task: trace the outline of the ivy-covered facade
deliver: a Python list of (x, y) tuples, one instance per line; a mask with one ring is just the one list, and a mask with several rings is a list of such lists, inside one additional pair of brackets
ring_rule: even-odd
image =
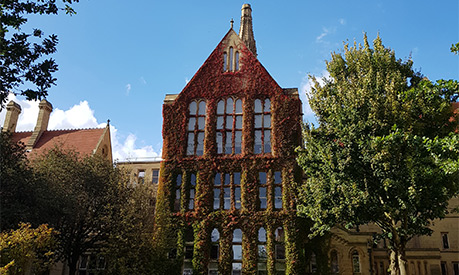
[(294, 150), (301, 142), (301, 104), (297, 89), (284, 89), (279, 86), (257, 59), (251, 23), (251, 8), (246, 4), (242, 8), (241, 29), (239, 35), (231, 28), (192, 79), (179, 95), (167, 95), (163, 107), (163, 158), (158, 189), (156, 214), (155, 242), (164, 255), (169, 274), (303, 274), (310, 268), (306, 266), (307, 250), (304, 246), (308, 232), (303, 232), (305, 223), (296, 216), (294, 186), (301, 181), (301, 172), (296, 163)]

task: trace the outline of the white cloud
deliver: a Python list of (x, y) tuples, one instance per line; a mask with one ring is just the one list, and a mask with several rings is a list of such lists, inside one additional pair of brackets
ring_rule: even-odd
[[(51, 112), (48, 128), (49, 130), (87, 128), (101, 128), (106, 127), (106, 123), (99, 123), (94, 116), (94, 110), (91, 109), (87, 101), (82, 101), (77, 105), (73, 106), (67, 110), (63, 110), (56, 108)], [(114, 125), (110, 125), (113, 159), (116, 160), (137, 159), (149, 159), (147, 160), (159, 159), (161, 155), (161, 149), (159, 153), (152, 146), (148, 145), (139, 147), (136, 143), (137, 138), (134, 134), (130, 133), (124, 139), (118, 134), (118, 130)], [(39, 109), (38, 106), (39, 102), (22, 100), (17, 99), (14, 95), (10, 95), (8, 99), (13, 100), (21, 106), (22, 110), (18, 120), (17, 131), (33, 131), (36, 123)], [(0, 120), (3, 126), (6, 113), (5, 108), (0, 114)], [(160, 144), (155, 148), (161, 148)]]
[(340, 24), (342, 25), (346, 25), (346, 20), (344, 18), (340, 18), (339, 21)]
[(322, 33), (318, 36), (316, 38), (316, 42), (323, 42), (323, 38), (330, 34), (334, 33), (335, 31), (336, 33), (336, 29), (335, 27), (325, 28), (327, 27), (322, 27)]
[(131, 84), (129, 83), (125, 86), (126, 90), (126, 95), (129, 95), (131, 90)]

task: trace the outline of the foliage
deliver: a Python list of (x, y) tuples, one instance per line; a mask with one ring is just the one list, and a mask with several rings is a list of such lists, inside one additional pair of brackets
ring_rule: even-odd
[(56, 247), (56, 237), (57, 233), (54, 229), (50, 228), (44, 223), (35, 229), (31, 228), (30, 224), (21, 223), (18, 229), (0, 233), (0, 246), (1, 262), (0, 273), (5, 275), (12, 274), (28, 274), (29, 272), (33, 272), (33, 274), (44, 274), (51, 266), (54, 263), (55, 257), (54, 251)]
[(75, 14), (75, 11), (69, 6), (73, 2), (77, 2), (80, 0), (62, 0), (64, 7), (59, 7), (54, 0), (33, 1), (15, 0), (2, 0), (0, 10), (0, 66), (0, 111), (5, 105), (9, 92), (25, 96), (29, 100), (37, 100), (47, 96), (48, 89), (55, 84), (56, 80), (53, 75), (58, 69), (55, 61), (51, 58), (45, 60), (45, 57), (55, 52), (58, 41), (57, 36), (53, 34), (48, 37), (43, 37), (45, 32), (35, 27), (31, 33), (26, 33), (20, 29), (28, 22), (27, 17), (34, 14), (43, 15), (58, 14), (59, 10), (64, 10), (68, 14)]
[(0, 227), (2, 231), (8, 229), (16, 228), (20, 222), (31, 221), (34, 219), (36, 212), (36, 205), (34, 193), (29, 191), (34, 188), (35, 180), (33, 174), (28, 165), (25, 146), (12, 141), (10, 133), (1, 131), (0, 136), (0, 180), (1, 212)]
[(40, 202), (47, 210), (41, 214), (41, 218), (46, 221), (60, 232), (59, 239), (58, 255), (66, 261), (69, 267), (70, 274), (74, 274), (79, 257), (84, 253), (91, 252), (97, 253), (103, 243), (107, 241), (113, 228), (116, 228), (116, 218), (126, 201), (125, 188), (121, 172), (113, 167), (110, 162), (98, 156), (81, 156), (72, 151), (63, 151), (55, 147), (33, 161), (33, 167), (48, 193), (42, 197)]
[(455, 43), (457, 44), (452, 44), (451, 49), (450, 47), (451, 52), (456, 53), (454, 54), (459, 54), (459, 43)]
[(447, 214), (448, 200), (458, 194), (459, 186), (457, 179), (459, 175), (459, 145), (457, 133), (457, 120), (452, 119), (451, 104), (458, 99), (458, 82), (450, 80), (431, 83), (413, 70), (411, 60), (403, 61), (396, 59), (393, 51), (383, 46), (379, 36), (373, 41), (373, 50), (364, 36), (364, 45), (344, 46), (344, 53), (332, 53), (332, 59), (326, 65), (331, 77), (324, 79), (323, 85), (313, 76), (314, 85), (308, 95), (310, 104), (318, 119), (319, 129), (307, 124), (304, 133), (304, 147), (298, 150), (298, 162), (304, 170), (307, 179), (300, 190), (302, 203), (298, 208), (300, 213), (313, 219), (313, 234), (323, 234), (336, 224), (344, 224), (348, 227), (374, 222), (381, 228), (381, 236), (389, 240), (394, 259), (391, 264), (392, 272), (404, 272), (404, 250), (406, 242), (416, 235), (423, 235), (431, 232), (428, 226), (433, 219), (442, 218)]

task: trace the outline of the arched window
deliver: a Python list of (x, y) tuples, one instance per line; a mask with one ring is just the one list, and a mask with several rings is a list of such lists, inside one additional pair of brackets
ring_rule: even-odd
[[(214, 210), (222, 209), (225, 210), (229, 210), (233, 204), (235, 209), (241, 209), (241, 172), (234, 172), (232, 173), (216, 173), (214, 180), (214, 201), (213, 206)], [(231, 191), (233, 189), (234, 193), (233, 195)]]
[(332, 250), (330, 254), (330, 256), (331, 270), (332, 274), (339, 274), (339, 269), (338, 254), (336, 250)]
[(206, 102), (201, 100), (198, 105), (197, 101), (192, 101), (189, 106), (189, 112), (187, 132), (188, 132), (187, 155), (195, 155), (199, 156), (203, 155), (204, 145), (205, 130), (206, 108)]
[(240, 275), (242, 271), (242, 230), (240, 229), (235, 229), (233, 232), (232, 249), (233, 253), (232, 268), (232, 275)]
[(232, 47), (229, 47), (228, 51), (223, 52), (223, 72), (231, 72), (238, 71), (240, 67), (239, 61), (240, 55), (240, 53)]
[(210, 275), (218, 274), (218, 269), (219, 249), (219, 244), (220, 234), (218, 230), (219, 229), (214, 228), (211, 233), (211, 243), (210, 260), (209, 264), (208, 273)]
[(254, 154), (268, 153), (271, 152), (271, 105), (269, 99), (256, 99), (254, 103), (254, 127), (255, 131), (254, 144)]
[(268, 257), (267, 248), (266, 244), (267, 240), (266, 230), (262, 227), (258, 230), (258, 263), (257, 267), (258, 271), (258, 275), (266, 275), (267, 273), (267, 259)]
[(358, 254), (357, 250), (354, 250), (352, 254), (352, 260), (353, 274), (360, 274), (361, 270), (360, 264), (360, 260), (359, 253)]
[(243, 126), (242, 107), (242, 100), (238, 99), (234, 102), (232, 98), (227, 98), (219, 101), (217, 105), (217, 121), (216, 132), (217, 154), (240, 154), (242, 145), (242, 130)]
[(233, 47), (230, 47), (229, 50), (229, 71), (233, 71), (233, 54), (234, 50)]
[(224, 72), (228, 70), (228, 59), (227, 61), (228, 56), (226, 52), (224, 52), (223, 57), (223, 70)]
[(276, 274), (285, 274), (285, 246), (284, 241), (285, 243), (285, 238), (284, 231), (282, 227), (277, 227), (279, 228), (276, 228), (274, 233), (275, 239), (275, 246), (274, 244), (275, 250), (275, 257), (276, 265), (275, 263)]
[(235, 71), (238, 71), (239, 69), (239, 52), (236, 51), (235, 58), (235, 62), (234, 60), (235, 64)]

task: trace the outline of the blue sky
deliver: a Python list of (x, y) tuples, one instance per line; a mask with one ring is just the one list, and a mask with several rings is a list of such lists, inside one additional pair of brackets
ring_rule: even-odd
[[(36, 16), (30, 19), (29, 25), (39, 27), (47, 34), (56, 33), (59, 38), (58, 52), (53, 56), (59, 65), (57, 86), (50, 90), (48, 99), (56, 110), (52, 127), (80, 128), (101, 126), (110, 118), (115, 142), (116, 158), (156, 156), (161, 152), (162, 104), (165, 94), (180, 92), (217, 45), (229, 29), (229, 21), (234, 18), (234, 28), (238, 33), (241, 7), (245, 1), (214, 0), (202, 1), (140, 1), (81, 0), (74, 7), (78, 14), (74, 16)], [(457, 0), (427, 1), (391, 1), (356, 1), (350, 0), (298, 1), (280, 1), (257, 0), (251, 1), (254, 30), (259, 59), (282, 88), (298, 87), (302, 95), (308, 86), (308, 74), (319, 76), (325, 74), (325, 60), (330, 59), (330, 52), (342, 50), (343, 41), (362, 43), (364, 31), (372, 41), (379, 33), (385, 46), (394, 49), (398, 58), (405, 59), (411, 56), (414, 62), (414, 67), (432, 80), (441, 79), (459, 79), (459, 56), (451, 54), (449, 50), (452, 43), (459, 42), (459, 5)], [(21, 130), (32, 130), (34, 122), (24, 119)], [(305, 118), (310, 121), (314, 120), (307, 107), (307, 102), (303, 102)], [(33, 104), (23, 103), (29, 107), (32, 114)], [(1, 122), (5, 114), (0, 114)]]

